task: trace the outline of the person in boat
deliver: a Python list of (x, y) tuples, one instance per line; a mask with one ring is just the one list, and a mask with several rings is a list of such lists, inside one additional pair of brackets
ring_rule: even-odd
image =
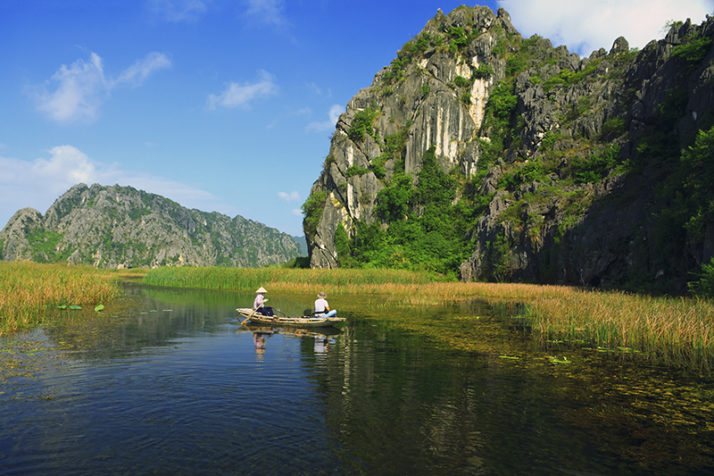
[(254, 332), (253, 336), (256, 353), (261, 353), (265, 352), (266, 343), (266, 336), (269, 337), (269, 334), (260, 332)]
[(253, 304), (253, 309), (256, 314), (261, 314), (267, 316), (273, 316), (274, 314), (272, 307), (267, 306), (263, 305), (269, 300), (264, 297), (267, 292), (262, 286), (256, 292), (256, 297)]
[(332, 317), (336, 316), (337, 312), (336, 310), (330, 310), (329, 304), (326, 298), (326, 293), (321, 291), (318, 295), (318, 299), (314, 302), (314, 313), (315, 317)]

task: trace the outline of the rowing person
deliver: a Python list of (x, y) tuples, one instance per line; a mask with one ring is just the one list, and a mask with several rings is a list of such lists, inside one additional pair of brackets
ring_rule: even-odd
[(254, 312), (267, 316), (273, 316), (274, 314), (272, 307), (264, 306), (264, 303), (268, 301), (265, 297), (266, 290), (261, 286), (256, 292), (256, 297), (253, 304), (253, 308)]
[(321, 291), (318, 295), (318, 299), (314, 302), (314, 315), (317, 317), (333, 317), (337, 315), (337, 310), (330, 310), (329, 304), (326, 298), (326, 293)]

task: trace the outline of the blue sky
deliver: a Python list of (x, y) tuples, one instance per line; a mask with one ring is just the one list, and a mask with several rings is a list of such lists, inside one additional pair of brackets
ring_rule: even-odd
[[(54, 200), (76, 182), (129, 185), (168, 197), (185, 206), (253, 219), (292, 234), (302, 234), (300, 207), (322, 167), (337, 116), (360, 89), (369, 86), (375, 73), (391, 62), (400, 46), (417, 34), (439, 8), (447, 13), (465, 1), (234, 0), (0, 0), (0, 215), (0, 227), (21, 207), (33, 207), (44, 213)], [(513, 23), (525, 37), (536, 32), (585, 56), (598, 47), (609, 49), (616, 36), (625, 35), (634, 47), (663, 36), (666, 20), (691, 18), (698, 23), (714, 8), (714, 0), (539, 0), (498, 0), (478, 3), (508, 9)]]

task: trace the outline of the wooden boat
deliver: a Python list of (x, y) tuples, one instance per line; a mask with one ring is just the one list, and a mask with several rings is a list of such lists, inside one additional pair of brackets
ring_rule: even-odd
[(341, 322), (345, 321), (345, 318), (337, 317), (319, 317), (303, 316), (299, 317), (277, 316), (267, 316), (253, 313), (253, 308), (237, 308), (236, 311), (241, 315), (236, 318), (242, 321), (249, 317), (249, 324), (279, 327), (324, 327), (333, 326)]

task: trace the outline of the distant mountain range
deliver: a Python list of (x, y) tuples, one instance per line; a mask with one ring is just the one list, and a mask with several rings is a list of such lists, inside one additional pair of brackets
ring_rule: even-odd
[(41, 262), (63, 262), (90, 264), (100, 267), (146, 267), (168, 265), (223, 266), (251, 267), (283, 263), (299, 255), (298, 245), (293, 237), (260, 223), (238, 216), (232, 218), (216, 212), (209, 213), (183, 207), (169, 199), (129, 187), (77, 184), (54, 202), (44, 215), (30, 207), (17, 211), (0, 233), (0, 259), (7, 260), (25, 259)]

